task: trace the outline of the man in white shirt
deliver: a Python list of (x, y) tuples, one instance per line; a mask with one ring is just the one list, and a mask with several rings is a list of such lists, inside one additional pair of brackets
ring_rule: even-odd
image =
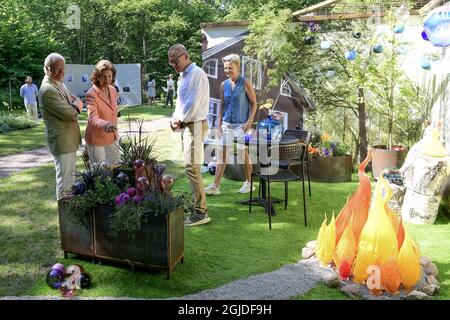
[(203, 162), (203, 151), (204, 147), (203, 142), (208, 130), (207, 118), (209, 110), (209, 84), (208, 79), (204, 71), (194, 63), (191, 62), (189, 55), (185, 47), (179, 43), (170, 47), (168, 54), (169, 64), (174, 67), (175, 71), (180, 73), (180, 79), (177, 91), (177, 97), (175, 109), (170, 122), (172, 130), (177, 131), (181, 130), (183, 145), (185, 172), (189, 179), (191, 188), (194, 196), (194, 206), (193, 211), (185, 221), (185, 226), (193, 226), (207, 223), (211, 220), (207, 212), (206, 198), (203, 181), (201, 176), (200, 167)]

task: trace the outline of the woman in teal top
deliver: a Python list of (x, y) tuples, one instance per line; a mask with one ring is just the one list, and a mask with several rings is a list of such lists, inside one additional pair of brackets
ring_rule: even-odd
[[(232, 145), (235, 137), (242, 138), (242, 135), (252, 128), (252, 126), (257, 108), (256, 95), (252, 85), (249, 81), (240, 76), (240, 59), (238, 55), (234, 54), (230, 54), (222, 59), (224, 66), (224, 71), (228, 79), (221, 83), (221, 103), (218, 118), (218, 135), (223, 136), (223, 140), (229, 142), (225, 144), (222, 150), (218, 150), (217, 161), (217, 165), (214, 182), (205, 189), (205, 193), (209, 195), (221, 195), (220, 182), (226, 167), (226, 162), (228, 150)], [(245, 170), (246, 180), (239, 191), (241, 193), (246, 193), (250, 192), (250, 182), (252, 171), (252, 166), (247, 147), (244, 149), (238, 149), (245, 160)]]

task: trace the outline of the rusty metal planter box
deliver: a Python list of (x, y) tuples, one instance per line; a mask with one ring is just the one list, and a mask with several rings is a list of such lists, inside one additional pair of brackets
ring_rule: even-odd
[(67, 253), (72, 253), (92, 257), (94, 256), (94, 236), (93, 215), (92, 210), (85, 212), (72, 212), (67, 206), (67, 200), (62, 199), (58, 201), (58, 209), (60, 232), (62, 250), (64, 251), (64, 256), (67, 257)]
[(167, 275), (169, 279), (172, 270), (179, 261), (183, 262), (184, 256), (184, 222), (182, 209), (176, 210), (167, 215), (148, 215), (146, 221), (142, 224), (141, 229), (135, 233), (132, 238), (127, 232), (121, 232), (116, 235), (111, 235), (111, 218), (114, 209), (109, 207), (96, 207), (94, 210), (94, 231), (95, 257), (101, 260), (107, 260), (126, 264), (134, 266), (167, 271)]

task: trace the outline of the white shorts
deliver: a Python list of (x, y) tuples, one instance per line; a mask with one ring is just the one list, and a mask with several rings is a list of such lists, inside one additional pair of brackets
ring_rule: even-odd
[(222, 125), (223, 138), (227, 137), (232, 138), (233, 141), (234, 139), (235, 138), (243, 138), (245, 134), (244, 130), (243, 129), (244, 123), (240, 123), (234, 124), (223, 122)]

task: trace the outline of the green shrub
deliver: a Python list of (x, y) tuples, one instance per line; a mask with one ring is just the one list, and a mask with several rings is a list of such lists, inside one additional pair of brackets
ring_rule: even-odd
[(9, 90), (0, 89), (0, 111), (7, 111), (25, 109), (23, 99), (18, 93), (19, 88), (18, 90), (13, 89), (13, 93), (11, 97), (12, 106), (9, 105), (10, 102), (9, 97)]
[(5, 133), (14, 130), (26, 129), (36, 127), (38, 124), (34, 121), (28, 118), (27, 117), (26, 115), (22, 114), (14, 114), (0, 113), (0, 133)]

